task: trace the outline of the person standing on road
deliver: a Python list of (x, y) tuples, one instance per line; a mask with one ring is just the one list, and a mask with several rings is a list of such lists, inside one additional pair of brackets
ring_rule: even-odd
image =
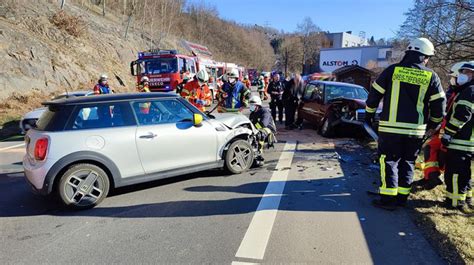
[(283, 99), (285, 112), (285, 128), (291, 130), (297, 127), (295, 123), (295, 117), (296, 111), (298, 104), (298, 97), (299, 91), (303, 85), (302, 79), (300, 75), (296, 74), (292, 79), (287, 82), (283, 95)]
[(94, 95), (109, 94), (113, 93), (113, 90), (109, 87), (108, 80), (108, 76), (104, 74), (102, 74), (99, 78), (98, 83), (95, 85), (93, 89)]
[(260, 96), (254, 95), (249, 100), (251, 112), (249, 118), (252, 123), (258, 130), (257, 136), (258, 146), (258, 153), (256, 160), (258, 165), (262, 166), (264, 161), (263, 154), (263, 148), (266, 141), (269, 147), (273, 147), (275, 140), (276, 127), (274, 121), (272, 117), (269, 109), (262, 106), (262, 101)]
[(268, 98), (268, 88), (270, 80), (270, 73), (269, 72), (265, 73), (265, 74), (263, 78), (264, 82), (264, 100), (267, 100)]
[(149, 78), (146, 76), (144, 76), (141, 78), (141, 82), (139, 86), (137, 86), (137, 91), (140, 92), (151, 92), (149, 88)]
[(381, 178), (381, 185), (379, 189), (380, 199), (373, 201), (374, 206), (389, 210), (395, 210), (397, 206), (404, 206), (410, 193), (413, 179), (415, 161), (419, 153), (425, 135), (430, 136), (442, 121), (444, 113), (446, 98), (438, 76), (434, 71), (426, 67), (430, 57), (434, 55), (434, 45), (427, 38), (418, 38), (411, 41), (408, 46), (401, 62), (391, 65), (383, 71), (372, 85), (366, 104), (366, 110), (365, 119), (368, 124), (372, 125), (379, 102), (383, 99), (383, 108), (380, 115), (378, 148), (380, 156)]
[(263, 79), (263, 75), (261, 75), (258, 77), (257, 84), (257, 90), (261, 99), (264, 100), (265, 98), (265, 84)]
[(202, 69), (195, 75), (194, 79), (186, 84), (182, 90), (181, 96), (187, 100), (201, 111), (205, 111), (205, 107), (211, 105), (212, 99), (212, 95), (209, 88), (206, 83), (208, 82), (209, 76), (206, 70)]
[(251, 87), (251, 83), (249, 79), (249, 75), (245, 75), (244, 77), (243, 84), (244, 84), (246, 88), (250, 89)]
[(277, 108), (278, 110), (278, 120), (280, 124), (283, 124), (283, 112), (284, 108), (283, 101), (284, 86), (283, 82), (280, 81), (280, 75), (276, 73), (272, 76), (272, 81), (269, 83), (268, 88), (268, 93), (270, 94), (271, 98), (270, 107), (273, 119), (276, 120)]
[(239, 76), (238, 69), (234, 68), (226, 74), (227, 81), (223, 85), (219, 93), (221, 97), (218, 112), (239, 112), (248, 106), (248, 100), (250, 96), (250, 90), (246, 89), (243, 83), (238, 80)]
[(466, 207), (473, 208), (471, 178), (471, 161), (474, 150), (473, 119), (474, 91), (474, 63), (469, 62), (463, 65), (459, 70), (460, 72), (457, 78), (457, 94), (454, 99), (453, 107), (448, 111), (444, 133), (441, 139), (442, 149), (447, 149), (445, 177), (446, 191), (446, 201), (447, 207), (466, 211)]
[[(427, 190), (430, 190), (443, 183), (441, 175), (444, 170), (444, 159), (446, 156), (446, 150), (441, 150), (441, 139), (440, 135), (444, 130), (446, 123), (446, 119), (444, 119), (440, 128), (430, 139), (423, 149), (424, 156), (423, 179), (422, 179), (413, 184), (422, 187)], [(457, 79), (460, 67), (467, 62), (458, 62), (451, 67), (449, 85), (446, 94), (448, 100), (446, 112), (449, 112), (452, 106), (460, 86), (457, 83)]]

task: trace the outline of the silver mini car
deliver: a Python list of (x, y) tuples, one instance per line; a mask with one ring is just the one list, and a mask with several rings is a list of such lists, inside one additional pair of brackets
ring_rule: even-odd
[(76, 208), (90, 208), (100, 203), (107, 196), (109, 189), (193, 172), (222, 167), (233, 173), (240, 173), (250, 169), (257, 154), (257, 144), (255, 138), (255, 129), (247, 117), (236, 114), (221, 115), (216, 118), (203, 113), (181, 98), (173, 94), (155, 93), (142, 93), (140, 94), (119, 94), (63, 99), (44, 103), (47, 109), (33, 128), (29, 130), (25, 138), (27, 151), (23, 161), (26, 178), (35, 192), (45, 195), (55, 192), (64, 204)]

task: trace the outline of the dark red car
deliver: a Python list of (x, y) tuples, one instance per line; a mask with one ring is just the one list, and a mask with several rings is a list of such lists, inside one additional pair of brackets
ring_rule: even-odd
[[(366, 105), (365, 102), (368, 96), (367, 90), (363, 87), (358, 85), (340, 82), (324, 81), (319, 81), (315, 80), (306, 84), (298, 110), (298, 115), (308, 122), (317, 125), (319, 133), (323, 136), (328, 137), (334, 136), (336, 130), (346, 128), (363, 130), (363, 125)], [(382, 111), (379, 106), (375, 120), (378, 121), (378, 114)]]

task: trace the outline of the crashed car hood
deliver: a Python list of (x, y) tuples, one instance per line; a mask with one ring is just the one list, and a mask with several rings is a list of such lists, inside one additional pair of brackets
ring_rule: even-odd
[(39, 119), (40, 117), (47, 109), (46, 107), (43, 107), (32, 110), (24, 115), (23, 119)]
[(247, 124), (251, 121), (245, 116), (241, 114), (225, 113), (218, 113), (214, 115), (216, 120), (224, 124), (230, 128), (235, 128), (243, 124)]

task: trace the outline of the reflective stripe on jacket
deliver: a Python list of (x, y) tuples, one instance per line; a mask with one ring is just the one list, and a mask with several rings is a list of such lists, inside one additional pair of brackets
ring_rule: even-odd
[(379, 132), (384, 133), (408, 135), (422, 138), (425, 134), (428, 122), (431, 124), (430, 129), (441, 122), (443, 118), (446, 99), (438, 76), (431, 70), (420, 64), (403, 62), (392, 65), (385, 69), (373, 84), (366, 102), (367, 103), (366, 112), (371, 113), (375, 112), (380, 101), (383, 99), (383, 109), (380, 115)]

